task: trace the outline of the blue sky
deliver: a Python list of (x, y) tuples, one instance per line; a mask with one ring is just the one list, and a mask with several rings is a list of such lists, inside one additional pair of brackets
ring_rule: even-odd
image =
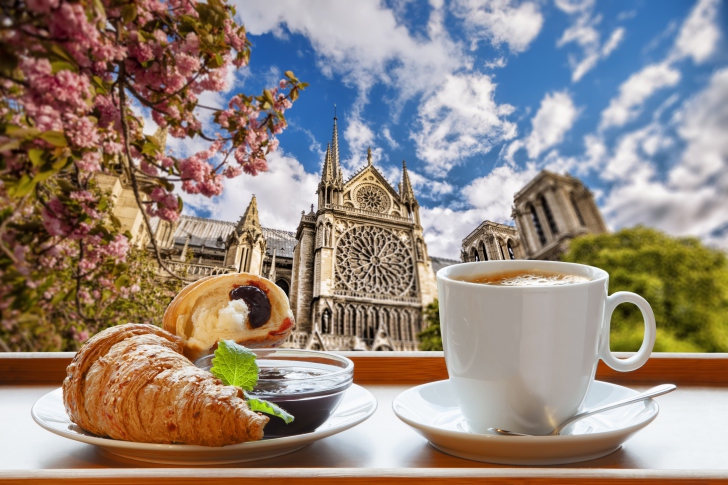
[[(485, 219), (509, 223), (513, 194), (543, 168), (579, 176), (592, 190), (608, 224), (613, 230), (642, 223), (676, 235), (693, 235), (716, 247), (728, 247), (728, 6), (716, 0), (646, 0), (630, 2), (485, 0), (357, 2), (282, 0), (273, 2), (232, 0), (254, 46), (249, 68), (229, 74), (229, 91), (203, 100), (218, 105), (235, 92), (255, 93), (275, 84), (289, 68), (310, 86), (287, 114), (290, 128), (280, 136), (280, 151), (270, 158), (270, 171), (255, 177), (244, 176), (226, 182), (226, 192), (216, 200), (186, 196), (186, 212), (226, 220), (237, 220), (255, 192), (263, 226), (294, 231), (302, 212), (314, 202), (324, 152), (331, 135), (333, 112), (337, 104), (342, 163), (346, 176), (365, 164), (367, 147), (372, 147), (375, 165), (395, 185), (400, 181), (402, 159), (406, 160), (414, 184), (430, 254), (458, 258), (461, 239)], [(171, 147), (179, 152), (195, 149), (193, 145)]]

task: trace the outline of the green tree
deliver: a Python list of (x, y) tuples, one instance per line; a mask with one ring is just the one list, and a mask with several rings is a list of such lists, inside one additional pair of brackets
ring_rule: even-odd
[(419, 349), (428, 351), (443, 350), (439, 316), (439, 307), (438, 300), (436, 299), (426, 307), (424, 311), (425, 321), (427, 325), (424, 330), (417, 335), (419, 342)]
[[(673, 352), (728, 352), (728, 260), (724, 252), (706, 247), (695, 238), (673, 238), (653, 229), (639, 226), (609, 234), (583, 236), (572, 241), (569, 252), (562, 257), (564, 261), (586, 264), (602, 268), (610, 274), (609, 292), (629, 291), (642, 295), (651, 305), (657, 321), (657, 337), (654, 351)], [(616, 309), (612, 318), (611, 347), (613, 351), (634, 351), (639, 348), (643, 333), (642, 316), (635, 305), (623, 304)]]

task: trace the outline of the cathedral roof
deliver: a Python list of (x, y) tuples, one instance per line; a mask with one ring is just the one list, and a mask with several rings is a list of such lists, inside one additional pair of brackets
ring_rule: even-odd
[[(176, 245), (184, 245), (188, 237), (190, 238), (188, 244), (191, 248), (204, 246), (210, 249), (223, 249), (225, 240), (236, 228), (236, 222), (223, 221), (192, 216), (181, 215), (172, 239)], [(266, 240), (268, 250), (272, 254), (273, 247), (277, 250), (276, 257), (291, 258), (296, 244), (295, 233), (282, 230), (262, 227), (263, 236)], [(152, 222), (152, 226), (155, 230), (159, 220), (155, 218)]]
[(448, 266), (460, 263), (460, 261), (446, 258), (431, 256), (430, 259), (433, 271), (436, 273), (441, 269)]

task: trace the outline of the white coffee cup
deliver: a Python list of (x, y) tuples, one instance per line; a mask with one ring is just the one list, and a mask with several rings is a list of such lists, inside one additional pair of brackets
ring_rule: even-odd
[[(599, 268), (571, 263), (517, 260), (513, 261), (491, 261), (457, 264), (438, 270), (437, 277), (442, 339), (449, 378), (466, 422), (472, 431), (484, 434), (490, 426), (530, 434), (545, 434), (579, 411), (596, 371), (599, 358), (616, 371), (632, 371), (642, 366), (648, 359), (654, 345), (656, 329), (654, 315), (647, 301), (634, 293), (618, 292), (608, 297), (608, 274)], [(618, 359), (610, 352), (609, 337), (611, 316), (616, 306), (626, 302), (634, 303), (641, 310), (645, 324), (644, 340), (639, 351), (628, 359)], [(589, 281), (565, 285), (541, 286), (503, 286), (466, 282), (458, 279), (513, 270), (539, 270), (585, 276)]]

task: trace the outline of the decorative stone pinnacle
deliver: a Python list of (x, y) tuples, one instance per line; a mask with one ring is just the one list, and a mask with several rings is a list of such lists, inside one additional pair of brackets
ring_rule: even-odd
[(369, 147), (367, 151), (367, 161), (369, 166), (373, 165), (372, 164), (372, 154), (371, 147)]

